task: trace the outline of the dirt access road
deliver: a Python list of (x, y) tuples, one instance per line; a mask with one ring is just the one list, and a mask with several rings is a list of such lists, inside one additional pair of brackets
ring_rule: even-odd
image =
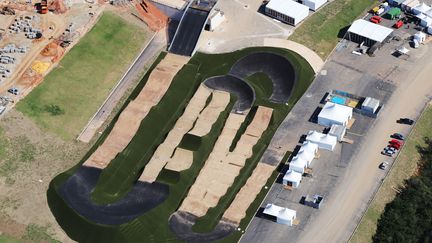
[(394, 121), (401, 117), (418, 117), (425, 104), (429, 100), (432, 93), (432, 82), (428, 81), (432, 74), (432, 48), (425, 46), (421, 48), (429, 48), (428, 53), (415, 63), (424, 64), (415, 66), (406, 77), (411, 77), (400, 84), (398, 88), (392, 96), (376, 122), (369, 132), (368, 137), (368, 142), (363, 145), (354, 157), (350, 167), (326, 203), (326, 205), (317, 216), (306, 228), (299, 238), (298, 242), (347, 242), (351, 234), (354, 230), (361, 215), (366, 208), (368, 202), (379, 182), (377, 179), (383, 171), (378, 170), (379, 163), (389, 158), (379, 154), (387, 143), (390, 134), (401, 131), (406, 134), (410, 127), (398, 124)]

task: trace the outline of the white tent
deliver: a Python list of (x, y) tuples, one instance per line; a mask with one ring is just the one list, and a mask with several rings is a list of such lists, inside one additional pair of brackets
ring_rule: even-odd
[(303, 20), (309, 15), (309, 8), (306, 6), (296, 2), (292, 0), (270, 0), (265, 8), (265, 13), (270, 16), (284, 22), (295, 26)]
[(342, 140), (346, 133), (346, 127), (341, 125), (335, 125), (337, 124), (333, 125), (332, 125), (328, 134), (336, 137), (338, 141), (342, 141)]
[(427, 27), (432, 25), (432, 18), (422, 13), (418, 14), (416, 16), (420, 21), (420, 25), (424, 27)]
[(296, 157), (299, 157), (303, 159), (307, 162), (307, 166), (309, 166), (314, 158), (315, 158), (315, 154), (314, 152), (302, 150), (300, 149), (297, 154)]
[(427, 33), (432, 35), (432, 26), (429, 26), (427, 29)]
[(281, 207), (270, 203), (265, 206), (263, 213), (271, 216), (276, 217), (278, 223), (287, 225), (292, 226), (293, 222), (296, 218), (296, 211), (287, 208)]
[(296, 172), (303, 174), (308, 165), (308, 162), (304, 159), (298, 156), (295, 156), (291, 161), (289, 164), (289, 169)]
[(431, 10), (431, 7), (425, 4), (426, 3), (421, 3), (421, 4), (413, 8), (412, 9), (412, 13), (416, 15), (420, 13), (423, 13), (424, 14), (430, 10)]
[(309, 7), (309, 9), (315, 11), (322, 6), (328, 1), (326, 0), (304, 0), (303, 3), (305, 5)]
[(293, 187), (293, 188), (297, 188), (300, 184), (302, 178), (302, 174), (292, 170), (288, 170), (284, 176), (283, 179), (283, 184), (285, 185), (289, 185)]
[(384, 26), (372, 23), (363, 19), (359, 19), (354, 21), (348, 30), (349, 35), (349, 39), (352, 41), (362, 42), (364, 41), (370, 44), (374, 44), (376, 42), (380, 43), (384, 41), (393, 31), (393, 30)]
[(314, 131), (309, 131), (307, 135), (306, 140), (317, 144), (320, 149), (324, 149), (328, 150), (333, 151), (333, 150), (337, 143), (337, 137), (328, 134), (324, 134)]
[(293, 222), (296, 218), (296, 211), (287, 208), (283, 208), (279, 213), (277, 217), (277, 223), (283, 224), (287, 225), (292, 226)]
[(331, 102), (327, 102), (321, 111), (318, 116), (318, 124), (329, 127), (334, 124), (343, 125), (347, 125), (348, 121), (352, 118), (352, 108), (350, 107), (337, 104)]
[(419, 0), (407, 0), (403, 2), (402, 1), (401, 6), (402, 10), (407, 11), (411, 11), (412, 9), (413, 8), (419, 5), (420, 4)]
[(314, 143), (308, 142), (310, 141), (305, 141), (302, 145), (300, 149), (300, 151), (308, 151), (306, 152), (314, 154), (314, 158), (315, 156), (318, 151), (318, 145)]
[(417, 40), (419, 44), (420, 43), (423, 43), (426, 39), (426, 34), (422, 32), (420, 32), (416, 33), (413, 37), (413, 40)]

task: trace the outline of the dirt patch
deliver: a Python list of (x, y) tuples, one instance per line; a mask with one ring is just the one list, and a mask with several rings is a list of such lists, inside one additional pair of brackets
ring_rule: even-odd
[(11, 229), (3, 225), (4, 221), (0, 222), (0, 231), (8, 235), (19, 237), (23, 230), (28, 225), (36, 224), (42, 227), (47, 227), (48, 233), (63, 242), (70, 242), (69, 238), (66, 236), (53, 217), (47, 203), (46, 194), (50, 180), (56, 175), (74, 165), (87, 151), (88, 147), (82, 144), (75, 142), (66, 142), (48, 133), (42, 131), (30, 120), (15, 110), (11, 110), (0, 121), (0, 127), (3, 132), (1, 138), (2, 142), (1, 146), (3, 151), (0, 156), (0, 167), (2, 172), (0, 175), (0, 215), (6, 215), (0, 219), (13, 219), (14, 222), (5, 222), (13, 228)]
[[(213, 150), (189, 192), (178, 210), (188, 212), (198, 217), (204, 216), (207, 212), (209, 208), (214, 207), (218, 204), (219, 200), (227, 191), (239, 174), (241, 169), (244, 165), (244, 161), (252, 156), (252, 148), (258, 142), (259, 138), (252, 136), (247, 132), (252, 132), (256, 134), (261, 134), (267, 127), (271, 119), (272, 109), (260, 106), (257, 110), (256, 114), (237, 144), (236, 148), (233, 152), (229, 152), (229, 148), (234, 137), (241, 124), (240, 120), (244, 119), (245, 115), (239, 119), (238, 114), (230, 114), (226, 122), (226, 125), (216, 143)], [(232, 119), (229, 117), (237, 117)], [(239, 162), (236, 161), (238, 158)]]
[(147, 83), (135, 100), (130, 102), (123, 112), (120, 115), (118, 120), (114, 126), (111, 132), (100, 147), (94, 152), (84, 164), (85, 165), (102, 169), (106, 167), (113, 158), (127, 146), (137, 131), (141, 122), (147, 115), (150, 110), (153, 106), (157, 105), (169, 87), (174, 76), (188, 60), (188, 58), (168, 54), (158, 65), (152, 72)]
[(156, 31), (160, 30), (166, 27), (168, 22), (168, 17), (161, 11), (149, 1), (144, 0), (140, 2), (135, 4), (135, 7), (138, 13), (137, 17), (141, 19), (148, 25), (151, 30)]
[(248, 179), (246, 183), (241, 189), (229, 207), (225, 212), (222, 218), (223, 220), (234, 223), (235, 225), (239, 225), (242, 219), (246, 216), (246, 212), (250, 205), (255, 199), (269, 178), (272, 174), (276, 167), (262, 163), (259, 163), (254, 170), (252, 174)]

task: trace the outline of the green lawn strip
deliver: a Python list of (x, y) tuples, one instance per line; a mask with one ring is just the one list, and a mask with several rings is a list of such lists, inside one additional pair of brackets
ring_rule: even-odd
[[(124, 224), (119, 227), (95, 224), (81, 217), (66, 205), (56, 192), (57, 188), (72, 174), (76, 167), (58, 176), (51, 182), (48, 194), (50, 207), (63, 229), (65, 229), (70, 237), (81, 242), (145, 241), (144, 242), (174, 241), (175, 237), (168, 227), (168, 216), (175, 212), (201, 169), (217, 138), (228, 114), (225, 110), (224, 119), (219, 119), (206, 139), (202, 139), (199, 150), (194, 153), (194, 162), (191, 168), (178, 174), (173, 173), (163, 170), (157, 180), (170, 185), (170, 194), (168, 199), (162, 204), (131, 222)], [(193, 91), (196, 89), (196, 85), (209, 77), (226, 74), (237, 59), (250, 53), (258, 51), (271, 51), (288, 57), (297, 67), (300, 79), (305, 82), (297, 82), (294, 92), (289, 105), (284, 107), (290, 110), (297, 100), (309, 85), (313, 77), (313, 71), (307, 62), (295, 53), (289, 51), (273, 48), (250, 48), (236, 52), (222, 55), (209, 55), (198, 53), (191, 59), (188, 65), (199, 69), (194, 71), (195, 77), (191, 77), (191, 73), (184, 71), (176, 75), (176, 82), (182, 83), (181, 79), (190, 82), (184, 85)], [(143, 158), (139, 163), (136, 158), (134, 163), (123, 164), (113, 161), (111, 166), (119, 168), (113, 171), (116, 175), (111, 174), (112, 180), (106, 179), (105, 185), (109, 182), (111, 187), (116, 187), (115, 191), (106, 186), (111, 195), (104, 194), (105, 190), (101, 190), (96, 199), (94, 193), (93, 198), (100, 201), (114, 201), (129, 191), (133, 182), (137, 179), (137, 174), (147, 162)], [(94, 151), (107, 135), (116, 119), (114, 119), (111, 125), (87, 155), (87, 157)], [(142, 154), (147, 153), (147, 146), (140, 146), (141, 153), (134, 154), (142, 159)], [(273, 114), (273, 119), (282, 120), (285, 116)], [(183, 104), (179, 103), (171, 106), (178, 106)], [(123, 174), (123, 169), (129, 172)], [(119, 192), (114, 196), (113, 191)], [(150, 115), (145, 119), (151, 119)], [(102, 186), (101, 180), (98, 186)], [(160, 127), (159, 123), (154, 125)], [(124, 180), (129, 181), (124, 184)]]
[(360, 1), (356, 0), (334, 0), (308, 18), (302, 25), (298, 27), (289, 39), (304, 45), (308, 47), (314, 51), (324, 59), (326, 59), (336, 45), (339, 39), (343, 37), (344, 32), (349, 25), (373, 5), (378, 2), (375, 0), (364, 0)]
[[(97, 23), (61, 61), (58, 66), (48, 74), (43, 82), (21, 101), (17, 105), (17, 109), (32, 119), (42, 128), (59, 136), (64, 139), (71, 139), (78, 135), (81, 130), (96, 111), (136, 56), (146, 39), (146, 33), (137, 26), (130, 24), (118, 16), (109, 12), (105, 12)], [(128, 39), (126, 46), (124, 39)]]
[(385, 179), (384, 183), (377, 193), (374, 199), (369, 206), (358, 227), (351, 240), (352, 243), (361, 242), (372, 242), (372, 238), (376, 231), (378, 221), (384, 211), (386, 205), (394, 199), (396, 195), (396, 190), (405, 186), (405, 181), (416, 171), (418, 162), (420, 161), (420, 155), (417, 149), (418, 146), (423, 147), (426, 145), (423, 137), (432, 137), (432, 107), (429, 106), (415, 125), (411, 134), (408, 138), (393, 167), (389, 174)]
[(3, 234), (0, 234), (0, 242), (5, 243), (19, 243), (21, 242), (20, 239), (16, 238), (15, 237)]

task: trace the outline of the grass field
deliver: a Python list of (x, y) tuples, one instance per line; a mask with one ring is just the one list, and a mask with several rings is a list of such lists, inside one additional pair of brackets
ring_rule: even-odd
[(336, 45), (339, 39), (343, 37), (343, 33), (344, 28), (349, 27), (350, 24), (373, 5), (378, 1), (374, 0), (334, 0), (315, 13), (309, 18), (299, 27), (295, 30), (294, 34), (290, 38), (290, 39), (306, 46), (313, 50), (317, 53), (325, 60)]
[(432, 106), (429, 105), (421, 117), (416, 124), (411, 134), (405, 144), (392, 169), (374, 198), (361, 221), (357, 230), (354, 234), (351, 243), (364, 242), (372, 242), (372, 237), (375, 233), (377, 227), (377, 223), (387, 203), (391, 202), (396, 197), (396, 190), (404, 185), (404, 181), (410, 177), (415, 173), (420, 156), (416, 146), (425, 146), (424, 137), (432, 137)]
[[(241, 175), (237, 177), (235, 182), (229, 189), (226, 196), (222, 198), (218, 206), (210, 210), (207, 215), (199, 219), (197, 226), (197, 231), (208, 231), (218, 222), (224, 211), (256, 165), (281, 121), (305, 91), (313, 79), (313, 71), (307, 62), (296, 54), (289, 51), (273, 48), (249, 48), (232, 53), (216, 55), (196, 54), (190, 61), (176, 76), (167, 93), (158, 105), (152, 109), (147, 117), (141, 124), (138, 132), (126, 149), (113, 160), (108, 167), (104, 170), (92, 196), (94, 201), (100, 203), (106, 203), (118, 200), (128, 192), (159, 143), (161, 142), (183, 110), (195, 90), (202, 81), (209, 77), (226, 74), (238, 59), (252, 52), (259, 51), (272, 51), (285, 56), (293, 62), (298, 73), (298, 80), (288, 105), (284, 105), (273, 114), (273, 118), (269, 128), (260, 141), (254, 148), (254, 156), (246, 162), (249, 166), (244, 168)], [(82, 242), (157, 242), (177, 241), (167, 224), (169, 216), (176, 211), (195, 179), (211, 151), (235, 100), (233, 97), (229, 106), (219, 117), (217, 121), (213, 126), (211, 132), (200, 141), (182, 141), (183, 145), (195, 148), (193, 164), (189, 169), (176, 174), (164, 169), (156, 181), (168, 184), (170, 193), (168, 198), (165, 202), (129, 223), (124, 224), (117, 227), (97, 225), (82, 218), (69, 208), (59, 196), (56, 191), (68, 177), (72, 174), (79, 165), (56, 177), (51, 183), (48, 193), (48, 199), (50, 207), (59, 223), (72, 239)], [(266, 101), (263, 97), (269, 95), (268, 85), (262, 85), (257, 91), (258, 98), (255, 105), (279, 106)], [(116, 119), (114, 119), (110, 127), (104, 133), (81, 163), (100, 144), (109, 132)], [(248, 211), (247, 221), (241, 223), (245, 226), (253, 215), (260, 202), (256, 202)], [(129, 100), (134, 98), (144, 85), (148, 77), (147, 74), (132, 95)], [(256, 75), (250, 78), (252, 85), (259, 85), (257, 79), (262, 79), (265, 84), (265, 76)], [(242, 234), (234, 234), (228, 239), (236, 241)], [(259, 196), (260, 200), (266, 193), (262, 192)]]
[[(74, 138), (79, 133), (107, 96), (114, 85), (121, 77), (146, 41), (146, 35), (145, 31), (134, 25), (127, 22), (113, 13), (105, 12), (98, 22), (62, 60), (57, 67), (48, 74), (43, 82), (30, 93), (27, 97), (17, 104), (17, 109), (34, 120), (40, 127), (61, 137), (66, 140)], [(127, 39), (127, 45), (124, 44)]]

